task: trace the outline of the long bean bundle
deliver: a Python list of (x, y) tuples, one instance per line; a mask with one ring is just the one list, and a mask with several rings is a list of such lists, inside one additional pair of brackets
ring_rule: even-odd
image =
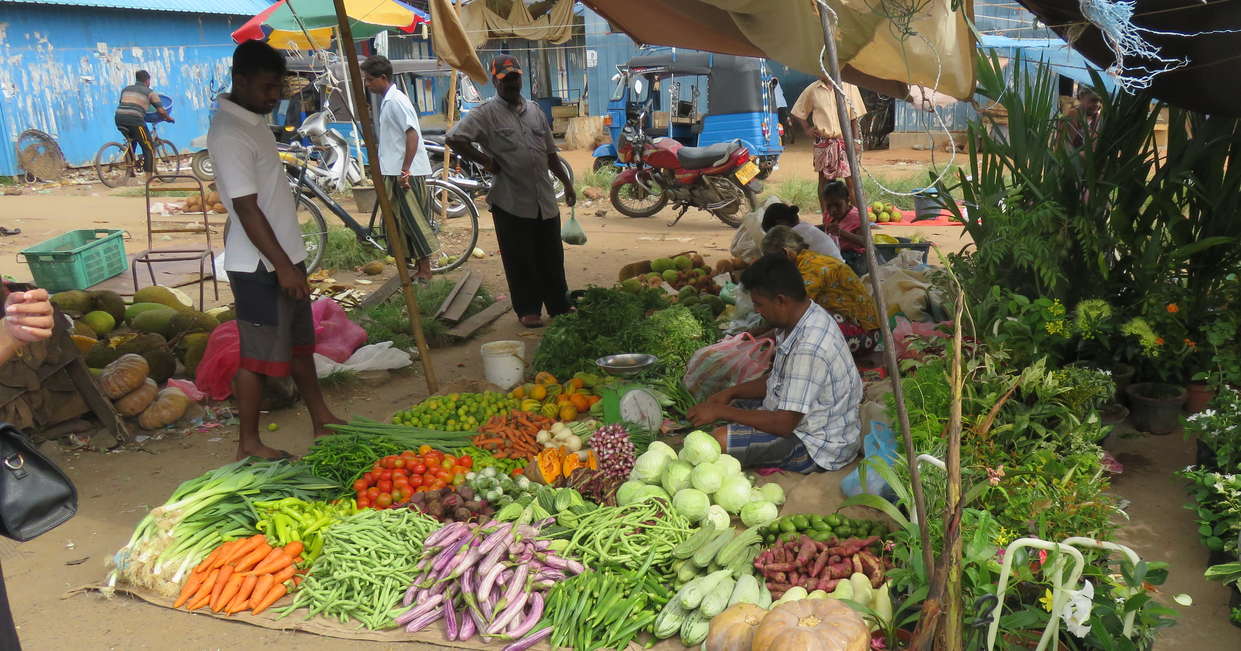
[(445, 452), (453, 452), (470, 445), (470, 440), (477, 432), (449, 432), (402, 425), (380, 423), (365, 419), (357, 419), (346, 425), (328, 425), (336, 434), (317, 438), (303, 461), (313, 472), (346, 488), (355, 480), (368, 470), (375, 460), (407, 450), (415, 450), (424, 445)]
[(399, 603), (415, 575), (425, 538), (443, 525), (439, 521), (408, 509), (378, 510), (366, 509), (325, 529), (322, 554), (312, 567), (290, 606), (281, 611), (284, 616), (303, 606), (308, 609), (308, 618), (317, 615), (336, 617), (344, 624), (351, 618), (374, 630), (395, 627), (395, 616), (405, 610)]
[(557, 583), (549, 593), (541, 626), (551, 626), (552, 632), (549, 642), (552, 648), (570, 647), (577, 651), (593, 651), (599, 649), (624, 649), (639, 633), (648, 630), (672, 595), (644, 566), (640, 569), (617, 572), (588, 572)]
[(669, 563), (673, 560), (672, 549), (690, 536), (694, 526), (666, 501), (657, 497), (624, 506), (598, 508), (580, 517), (568, 545), (561, 553), (578, 557), (588, 566), (595, 569), (610, 568), (625, 569), (649, 564), (651, 570), (665, 577), (670, 577)]

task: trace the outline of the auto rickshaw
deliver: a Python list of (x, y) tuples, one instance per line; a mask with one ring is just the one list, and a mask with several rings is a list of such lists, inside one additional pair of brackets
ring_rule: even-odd
[[(782, 151), (775, 99), (771, 91), (772, 74), (763, 59), (674, 49), (669, 51), (634, 57), (618, 68), (614, 90), (609, 100), (607, 122), (614, 143), (618, 142), (621, 130), (630, 120), (647, 111), (646, 122), (643, 126), (646, 135), (670, 137), (689, 147), (703, 147), (739, 139), (756, 158), (760, 168), (759, 178), (765, 178), (776, 165)], [(606, 144), (594, 150), (595, 169), (618, 164), (615, 144)], [(706, 100), (703, 107), (703, 86)]]

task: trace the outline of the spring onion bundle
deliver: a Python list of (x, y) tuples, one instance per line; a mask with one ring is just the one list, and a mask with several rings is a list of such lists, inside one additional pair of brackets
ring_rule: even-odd
[(110, 578), (110, 586), (119, 578), (131, 584), (150, 588), (166, 596), (175, 596), (187, 572), (221, 542), (253, 534), (257, 518), (252, 502), (275, 500), (291, 497), (306, 500), (324, 499), (338, 490), (336, 485), (310, 473), (303, 466), (284, 461), (260, 461), (242, 460), (213, 470), (181, 484), (173, 493), (168, 502), (151, 510), (136, 528), (129, 542), (114, 554), (112, 561), (115, 569)]

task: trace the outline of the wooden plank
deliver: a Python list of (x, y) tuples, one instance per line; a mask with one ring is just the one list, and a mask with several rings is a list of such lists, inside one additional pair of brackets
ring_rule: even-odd
[(432, 318), (437, 318), (445, 312), (464, 286), (468, 280), (472, 277), (473, 273), (468, 271), (458, 279), (454, 286), (446, 296)]
[(364, 297), (358, 304), (358, 309), (365, 310), (384, 302), (401, 288), (401, 283), (399, 275), (394, 275), (373, 291)]
[(443, 320), (455, 323), (459, 321), (463, 316), (477, 292), (481, 288), (482, 278), (475, 274), (471, 274), (470, 278), (467, 280), (462, 288), (454, 298), (452, 302), (449, 306), (439, 318)]
[(511, 303), (505, 299), (496, 302), (447, 331), (448, 334), (455, 337), (464, 338), (468, 337), (478, 330), (496, 319), (503, 314), (511, 310)]

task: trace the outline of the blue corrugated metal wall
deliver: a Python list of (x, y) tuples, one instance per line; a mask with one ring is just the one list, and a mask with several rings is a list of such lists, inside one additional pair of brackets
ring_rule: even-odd
[(607, 21), (587, 8), (583, 13), (586, 50), (595, 52), (590, 57), (594, 58), (596, 65), (588, 69), (590, 89), (588, 100), (590, 114), (597, 116), (606, 115), (608, 101), (614, 85), (610, 78), (616, 73), (616, 67), (623, 64), (640, 52), (639, 46), (625, 33), (610, 33)]
[[(119, 138), (112, 118), (120, 89), (132, 82), (134, 71), (144, 68), (151, 73), (153, 89), (173, 99), (175, 124), (161, 124), (159, 134), (184, 150), (193, 138), (206, 132), (213, 83), (219, 88), (228, 84), (232, 50), (230, 34), (250, 17), (216, 15), (58, 7), (0, 4), (0, 132), (9, 144), (26, 128), (40, 129), (55, 136), (71, 165), (89, 164), (102, 143)], [(0, 175), (19, 174), (12, 145), (0, 146)]]

